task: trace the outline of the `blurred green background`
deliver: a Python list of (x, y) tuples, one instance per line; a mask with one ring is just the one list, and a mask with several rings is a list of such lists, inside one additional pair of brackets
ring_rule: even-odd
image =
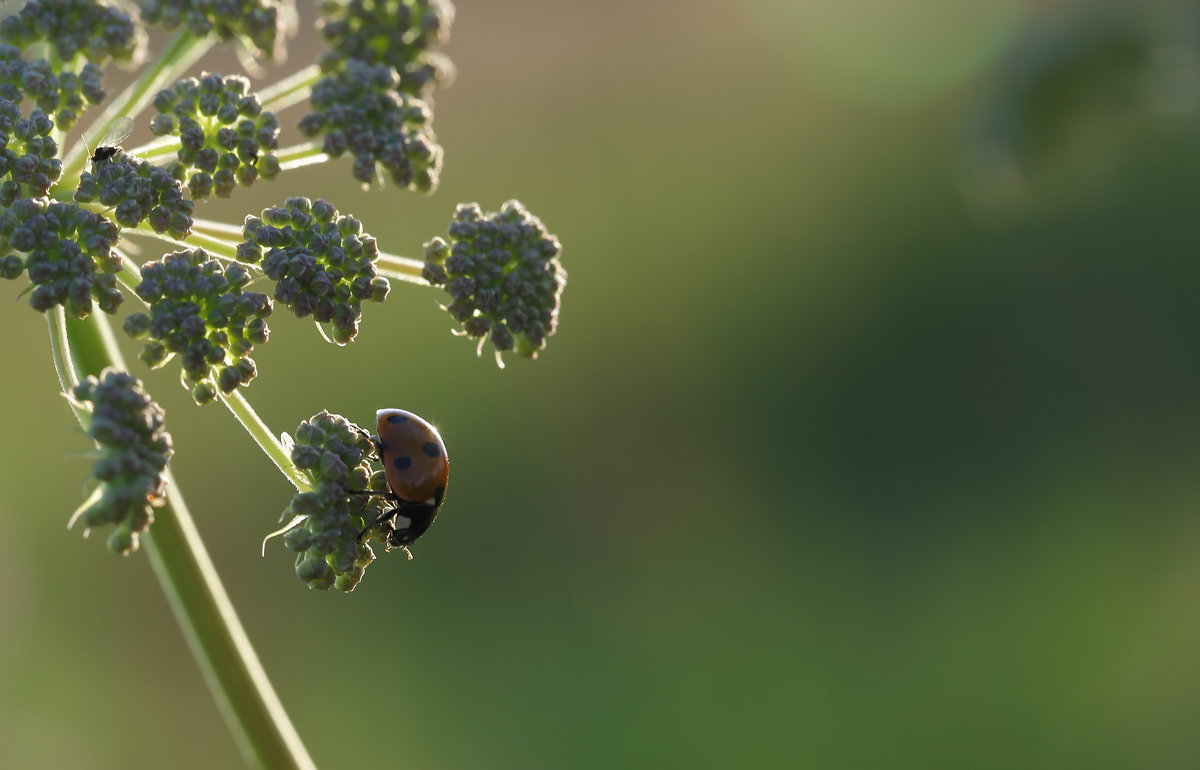
[[(507, 2), (460, 1), (450, 47), (459, 81), (437, 97), (437, 130), (448, 157), (436, 196), (358, 192), (344, 163), (296, 172), (202, 213), (231, 220), (290, 194), (323, 196), (361, 217), (387, 250), (419, 257), (422, 242), (444, 230), (456, 202), (520, 199), (562, 239), (569, 280), (559, 332), (540, 361), (512, 360), (503, 372), (450, 333), (438, 292), (397, 284), (387, 305), (368, 308), (361, 338), (344, 350), (322, 343), (310, 323), (276, 315), (248, 397), (277, 432), (325, 408), (366, 424), (379, 406), (410, 408), (440, 425), (455, 465), (447, 508), (412, 560), (381, 558), (352, 595), (306, 591), (278, 542), (257, 556), (291, 489), (221, 407), (195, 408), (177, 382), (177, 367), (135, 371), (167, 409), (179, 483), (268, 672), (318, 764), (465, 770), (568, 768), (1195, 768), (1200, 751), (1200, 346), (1196, 4), (830, 0)], [(2, 302), (9, 410), (0, 464), (0, 766), (237, 768), (239, 756), (142, 554), (123, 560), (62, 527), (80, 499), (84, 442), (56, 390), (42, 319), (14, 301)]]

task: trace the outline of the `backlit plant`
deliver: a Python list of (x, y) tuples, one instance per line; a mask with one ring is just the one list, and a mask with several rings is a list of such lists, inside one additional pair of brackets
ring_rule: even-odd
[[(316, 61), (273, 84), (258, 88), (242, 75), (196, 71), (195, 62), (215, 45), (231, 45), (252, 73), (260, 62), (281, 61), (298, 15), (284, 0), (140, 0), (136, 7), (94, 0), (31, 0), (0, 21), (0, 272), (48, 322), (52, 355), (66, 399), (93, 444), (92, 493), (69, 518), (87, 531), (106, 527), (111, 550), (128, 556), (144, 544), (156, 551), (156, 573), (182, 610), (185, 629), (230, 704), (231, 723), (248, 756), (269, 767), (312, 766), (275, 698), (212, 570), (169, 471), (174, 449), (162, 410), (124, 363), (114, 341), (114, 327), (140, 342), (142, 366), (178, 366), (181, 382), (200, 409), (218, 401), (235, 416), (297, 491), (283, 509), (297, 573), (311, 587), (352, 591), (375, 556), (369, 539), (358, 536), (387, 503), (357, 492), (386, 490), (367, 431), (324, 410), (296, 427), (294, 439), (267, 429), (242, 393), (260, 373), (252, 354), (271, 339), (270, 318), (278, 310), (313, 319), (325, 341), (349, 345), (399, 280), (418, 292), (437, 286), (458, 333), (492, 345), (498, 363), (505, 351), (535, 359), (555, 330), (565, 278), (557, 239), (517, 201), (510, 201), (491, 214), (475, 204), (459, 206), (444, 235), (428, 240), (421, 260), (389, 254), (354, 216), (317, 197), (280, 195), (276, 206), (248, 213), (241, 224), (204, 219), (203, 202), (254, 185), (270, 185), (293, 169), (325, 162), (382, 195), (436, 191), (444, 155), (433, 129), (432, 93), (452, 78), (453, 68), (440, 49), (448, 38), (454, 8), (444, 0), (322, 0), (316, 22), (324, 47)], [(113, 61), (144, 68), (124, 91), (111, 96), (104, 87), (105, 70)], [(153, 140), (129, 148), (104, 137), (130, 120)], [(147, 59), (146, 24), (169, 32), (161, 49)]]

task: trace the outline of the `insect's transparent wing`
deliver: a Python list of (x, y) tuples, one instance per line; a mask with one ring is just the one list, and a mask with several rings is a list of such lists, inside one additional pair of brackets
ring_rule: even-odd
[(98, 144), (100, 146), (117, 147), (131, 135), (134, 125), (133, 119), (127, 116), (123, 116), (114, 121)]

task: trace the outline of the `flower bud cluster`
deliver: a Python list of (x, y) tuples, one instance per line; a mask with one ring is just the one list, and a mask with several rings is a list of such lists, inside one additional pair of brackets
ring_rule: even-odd
[(142, 18), (147, 23), (158, 24), (171, 31), (182, 24), (198, 37), (214, 34), (223, 41), (237, 41), (261, 58), (276, 59), (282, 54), (292, 12), (281, 0), (139, 0)]
[(399, 91), (400, 80), (394, 68), (385, 64), (374, 65), (351, 59), (345, 66), (321, 79), (312, 89), (310, 101), (314, 111), (303, 118), (299, 125), (301, 132), (310, 137), (323, 136), (323, 152), (334, 158), (349, 152), (354, 155), (352, 176), (367, 185), (378, 179), (382, 169), (394, 184), (420, 192), (432, 192), (437, 186), (442, 163), (443, 152), (432, 130), (432, 114), (426, 102)]
[(383, 302), (391, 286), (385, 278), (378, 276), (376, 265), (379, 254), (375, 239), (363, 232), (361, 222), (353, 217), (339, 214), (332, 204), (319, 199), (314, 202), (306, 198), (289, 198), (283, 206), (264, 210), (261, 217), (247, 217), (243, 230), (244, 241), (238, 246), (237, 258), (241, 261), (260, 265), (268, 277), (277, 282), (274, 298), (287, 306), (299, 317), (313, 316), (317, 322), (331, 324), (332, 340), (343, 345), (355, 339), (359, 328), (362, 301)]
[(140, 55), (144, 45), (144, 35), (128, 14), (116, 7), (96, 0), (27, 0), (20, 10), (0, 21), (0, 40), (21, 48), (39, 42), (48, 44), (58, 59), (71, 64), (79, 55), (102, 67), (112, 59), (129, 61)]
[(331, 49), (321, 59), (322, 70), (332, 72), (351, 59), (372, 65), (384, 64), (395, 69), (399, 76), (398, 91), (426, 99), (435, 87), (446, 85), (453, 76), (452, 63), (437, 50), (447, 42), (454, 17), (454, 6), (445, 0), (326, 0), (320, 4), (321, 20), (317, 27)]
[(193, 200), (201, 200), (213, 195), (228, 198), (237, 185), (249, 186), (260, 177), (272, 180), (280, 171), (279, 163), (272, 151), (278, 147), (279, 124), (273, 112), (263, 110), (257, 96), (249, 92), (250, 84), (246, 78), (205, 73), (199, 78), (184, 78), (157, 94), (153, 103), (159, 114), (151, 121), (151, 129), (156, 136), (174, 135), (180, 137), (179, 159), (168, 166), (175, 177), (186, 180)]
[(459, 205), (449, 229), (449, 242), (437, 236), (425, 246), (426, 263), (422, 275), (432, 284), (444, 286), (452, 299), (446, 309), (462, 325), (466, 335), (480, 340), (480, 346), (489, 339), (497, 352), (513, 350), (520, 355), (535, 359), (557, 327), (562, 292), (566, 282), (566, 273), (559, 261), (560, 243), (546, 228), (516, 200), (505, 203), (499, 213), (484, 213), (477, 204)]
[(44, 311), (61, 304), (73, 317), (84, 318), (90, 314), (94, 300), (104, 312), (113, 313), (123, 300), (115, 277), (122, 263), (112, 249), (119, 239), (119, 229), (108, 219), (72, 204), (41, 198), (22, 198), (0, 209), (0, 235), (7, 241), (9, 248), (26, 256), (10, 254), (0, 259), (0, 275), (12, 279), (25, 272), (33, 286), (29, 304), (37, 310)]
[(366, 490), (371, 475), (370, 460), (375, 449), (365, 431), (339, 415), (324, 411), (299, 424), (290, 454), (293, 464), (312, 482), (313, 490), (296, 494), (283, 513), (285, 518), (300, 516), (308, 517), (284, 536), (285, 546), (297, 554), (296, 575), (313, 589), (352, 591), (375, 556), (370, 546), (358, 539), (360, 530), (383, 511), (383, 497), (346, 493)]
[(119, 224), (125, 227), (135, 227), (145, 219), (157, 233), (168, 232), (173, 238), (184, 238), (190, 233), (193, 221), (194, 202), (184, 197), (181, 184), (167, 169), (119, 151), (113, 157), (93, 162), (90, 171), (83, 172), (73, 199), (81, 203), (98, 203), (113, 209), (113, 216)]
[(54, 129), (53, 121), (39, 109), (35, 109), (27, 118), (12, 100), (0, 98), (0, 184), (0, 206), (10, 206), (19, 198), (44, 196), (62, 174), (62, 163), (58, 157), (59, 147), (51, 135)]
[(175, 355), (179, 356), (183, 369), (182, 379), (198, 404), (212, 402), (219, 392), (227, 394), (250, 382), (257, 374), (256, 364), (249, 356), (255, 345), (265, 343), (270, 335), (265, 319), (272, 313), (272, 302), (265, 294), (241, 291), (251, 278), (246, 268), (237, 263), (226, 264), (210, 258), (201, 248), (172, 253), (141, 267), (142, 280), (136, 289), (137, 294), (150, 305), (149, 313), (136, 313), (126, 319), (124, 329), (133, 337), (147, 339), (140, 357), (151, 367), (160, 367)]
[(0, 98), (19, 105), (25, 97), (36, 103), (37, 108), (52, 116), (55, 126), (62, 131), (69, 130), (88, 105), (101, 102), (106, 95), (101, 83), (103, 71), (94, 63), (88, 61), (78, 73), (69, 70), (58, 74), (45, 59), (26, 60), (19, 49), (11, 45), (0, 44)]
[(108, 547), (117, 554), (128, 555), (139, 548), (140, 535), (153, 521), (152, 505), (161, 504), (165, 490), (165, 469), (173, 453), (171, 436), (164, 430), (164, 411), (144, 391), (138, 379), (122, 371), (107, 368), (99, 378), (90, 376), (74, 388), (72, 397), (92, 413), (86, 433), (96, 442), (100, 455), (93, 467), (91, 477), (100, 483), (95, 492), (76, 512), (71, 521), (82, 520), (86, 531), (107, 524), (116, 525), (108, 540)]

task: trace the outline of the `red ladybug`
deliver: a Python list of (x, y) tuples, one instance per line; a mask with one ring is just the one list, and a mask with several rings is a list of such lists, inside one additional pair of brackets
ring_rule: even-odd
[(388, 546), (403, 548), (417, 540), (429, 527), (437, 516), (445, 496), (449, 474), (449, 462), (444, 442), (435, 427), (419, 416), (406, 410), (394, 409), (380, 409), (377, 413), (378, 438), (376, 446), (391, 492), (384, 496), (395, 505), (381, 514), (359, 534), (359, 540), (373, 527), (382, 523), (386, 524)]

